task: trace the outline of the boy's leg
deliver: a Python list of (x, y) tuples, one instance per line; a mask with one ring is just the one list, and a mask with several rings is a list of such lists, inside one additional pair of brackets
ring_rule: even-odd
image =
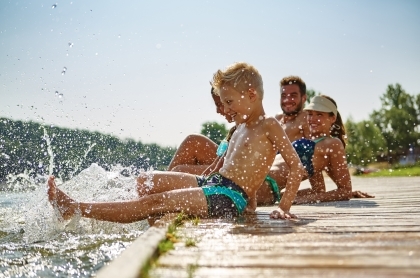
[(165, 171), (154, 171), (149, 174), (143, 174), (137, 178), (137, 190), (140, 197), (153, 194), (165, 192), (172, 190), (178, 189), (193, 188), (197, 187), (197, 183), (194, 176), (195, 182), (190, 182), (192, 174), (185, 173)]
[[(107, 202), (99, 203), (76, 202), (55, 186), (54, 178), (50, 177), (48, 184), (49, 188), (48, 190), (49, 200), (52, 205), (57, 207), (64, 218), (69, 218), (78, 210), (83, 217), (91, 218), (104, 221), (109, 221), (123, 223), (130, 223), (145, 219), (149, 216), (160, 215), (171, 212), (183, 212), (189, 215), (203, 217), (207, 217), (208, 210), (206, 198), (201, 188), (185, 189), (175, 190), (157, 194), (149, 195), (142, 198), (130, 201)], [(189, 183), (196, 182), (194, 176), (190, 176), (179, 180), (180, 183)]]

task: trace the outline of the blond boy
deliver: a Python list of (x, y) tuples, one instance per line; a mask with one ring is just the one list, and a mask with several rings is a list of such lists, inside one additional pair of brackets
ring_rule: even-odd
[(55, 186), (54, 177), (50, 177), (48, 193), (51, 204), (58, 208), (63, 217), (68, 218), (78, 211), (84, 217), (107, 221), (125, 223), (137, 221), (170, 212), (183, 212), (190, 215), (202, 217), (212, 217), (235, 216), (242, 214), (246, 208), (255, 209), (256, 203), (255, 198), (257, 190), (263, 182), (273, 162), (278, 149), (290, 169), (286, 189), (279, 204), (279, 208), (271, 213), (270, 217), (283, 219), (296, 217), (289, 212), (299, 186), (304, 170), (296, 153), (283, 129), (275, 118), (266, 116), (262, 103), (264, 93), (261, 75), (254, 67), (246, 63), (235, 63), (223, 71), (219, 70), (214, 74), (212, 84), (216, 92), (220, 97), (226, 113), (232, 117), (237, 125), (237, 129), (231, 138), (223, 165), (216, 174), (204, 178), (189, 174), (177, 172), (156, 172), (162, 177), (159, 182), (176, 185), (179, 189), (148, 195), (132, 201), (98, 203), (76, 202)]

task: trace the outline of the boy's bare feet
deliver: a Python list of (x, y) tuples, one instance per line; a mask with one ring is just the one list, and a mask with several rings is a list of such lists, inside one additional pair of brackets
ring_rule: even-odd
[(77, 203), (57, 187), (55, 183), (55, 178), (54, 176), (50, 176), (48, 180), (48, 197), (49, 201), (55, 209), (56, 208), (57, 208), (63, 218), (63, 219), (67, 220), (73, 216), (77, 207)]

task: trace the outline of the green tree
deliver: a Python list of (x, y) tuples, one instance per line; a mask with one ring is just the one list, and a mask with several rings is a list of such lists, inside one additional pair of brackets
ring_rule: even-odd
[(40, 175), (53, 174), (65, 180), (70, 179), (84, 169), (95, 163), (108, 170), (117, 164), (127, 168), (126, 173), (135, 172), (141, 169), (165, 169), (175, 152), (173, 148), (161, 147), (155, 144), (142, 144), (131, 139), (127, 140), (121, 140), (116, 137), (96, 132), (83, 131), (43, 125), (38, 123), (17, 121), (0, 117), (0, 184), (7, 180), (9, 176), (16, 177), (22, 173), (31, 178), (35, 178)]
[(208, 137), (217, 144), (218, 144), (224, 139), (228, 132), (227, 128), (226, 128), (225, 124), (221, 124), (216, 122), (206, 122), (202, 124), (202, 128), (200, 133)]
[(314, 91), (316, 90), (311, 89), (307, 89), (306, 92), (307, 98), (306, 102), (308, 105), (313, 97), (322, 94), (319, 92)]
[(376, 162), (378, 157), (384, 156), (386, 149), (386, 141), (382, 135), (380, 130), (373, 122), (369, 121), (364, 121), (356, 123), (350, 118), (346, 121), (345, 126), (347, 133), (347, 144), (346, 151), (348, 159), (348, 162), (357, 165), (367, 166), (369, 163)]
[(392, 163), (396, 161), (402, 155), (406, 155), (410, 146), (414, 147), (419, 146), (419, 141), (420, 135), (419, 131), (420, 115), (420, 95), (412, 96), (406, 93), (399, 83), (395, 85), (389, 85), (386, 91), (380, 98), (382, 106), (378, 111), (374, 111), (370, 116), (372, 122), (378, 126), (384, 137), (387, 145), (388, 157), (388, 161)]

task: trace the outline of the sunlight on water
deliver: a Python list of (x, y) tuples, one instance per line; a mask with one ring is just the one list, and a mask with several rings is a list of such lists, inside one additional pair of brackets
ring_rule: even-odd
[[(147, 221), (142, 221), (130, 224), (120, 224), (81, 218), (76, 216), (67, 221), (61, 221), (48, 201), (46, 191), (46, 177), (40, 177), (36, 179), (24, 178), (24, 173), (18, 178), (8, 180), (15, 181), (14, 185), (2, 185), (0, 193), (0, 277), (90, 277), (104, 265), (117, 256), (134, 240), (148, 228)], [(127, 171), (122, 167), (116, 166), (108, 172), (94, 163), (72, 179), (63, 184), (57, 177), (56, 182), (60, 188), (76, 199), (94, 201), (125, 200), (138, 198), (134, 176), (126, 175)], [(17, 180), (26, 181), (18, 185)]]

